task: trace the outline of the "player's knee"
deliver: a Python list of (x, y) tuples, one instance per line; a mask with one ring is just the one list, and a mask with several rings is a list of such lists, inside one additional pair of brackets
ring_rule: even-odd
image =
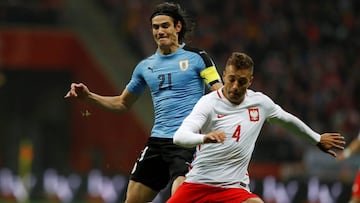
[(173, 181), (171, 191), (172, 196), (180, 186), (185, 180), (185, 177), (184, 176), (180, 176), (178, 177)]
[(134, 193), (128, 192), (127, 191), (125, 203), (134, 203), (139, 202), (139, 200)]

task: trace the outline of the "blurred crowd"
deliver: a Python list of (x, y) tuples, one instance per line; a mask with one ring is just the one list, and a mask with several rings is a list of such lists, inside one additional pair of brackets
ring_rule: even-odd
[[(265, 93), (290, 112), (296, 115), (307, 123), (318, 132), (333, 131), (341, 132), (346, 137), (348, 142), (356, 136), (360, 126), (360, 24), (360, 2), (355, 0), (328, 1), (312, 0), (228, 0), (224, 1), (208, 0), (184, 0), (179, 2), (195, 20), (196, 28), (188, 44), (205, 50), (213, 57), (221, 74), (227, 58), (234, 51), (243, 51), (250, 55), (255, 61), (255, 80), (251, 88)], [(121, 36), (125, 36), (129, 49), (141, 59), (153, 53), (156, 47), (152, 39), (149, 17), (154, 6), (161, 1), (151, 0), (147, 1), (135, 0), (94, 0), (107, 14)], [(290, 160), (301, 158), (301, 151), (304, 147), (303, 141), (276, 127), (266, 125), (262, 132), (264, 136), (259, 140), (263, 149), (267, 147), (274, 149), (274, 144), (289, 148), (293, 153), (279, 155), (278, 159)], [(57, 14), (65, 2), (61, 0), (34, 0), (30, 1), (12, 0), (6, 0), (7, 4), (0, 4), (0, 19), (16, 21), (19, 15), (12, 15), (9, 9), (25, 9), (21, 5), (32, 2), (40, 3), (38, 9), (55, 12), (48, 15)], [(34, 12), (29, 14), (35, 15), (39, 12)]]
[[(226, 59), (232, 51), (242, 51), (248, 53), (255, 60), (255, 80), (251, 89), (264, 92), (269, 95), (279, 104), (302, 119), (318, 132), (333, 131), (342, 132), (349, 142), (356, 136), (360, 126), (360, 23), (360, 2), (353, 0), (330, 1), (294, 0), (229, 0), (225, 1), (207, 0), (201, 0), (193, 1), (187, 0), (178, 2), (195, 18), (196, 28), (188, 44), (205, 49), (214, 59), (220, 72), (222, 72)], [(155, 48), (150, 30), (149, 17), (154, 5), (162, 1), (118, 0), (98, 0), (99, 5), (106, 10), (114, 24), (120, 32), (125, 32), (133, 51), (141, 57), (145, 57), (153, 53)], [(297, 145), (302, 145), (301, 140), (288, 135), (279, 128), (266, 126), (263, 132), (262, 140), (268, 140), (269, 146), (274, 149), (273, 137), (277, 137), (285, 148), (290, 143)]]
[(64, 7), (65, 0), (0, 0), (0, 25), (9, 23), (16, 24), (44, 25), (59, 25), (61, 17), (62, 10)]

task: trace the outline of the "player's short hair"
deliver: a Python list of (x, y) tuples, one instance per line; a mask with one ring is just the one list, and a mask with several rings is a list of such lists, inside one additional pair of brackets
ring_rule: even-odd
[(226, 66), (230, 66), (231, 65), (237, 69), (250, 69), (252, 73), (254, 68), (254, 63), (251, 57), (244, 53), (238, 52), (233, 52), (231, 56), (229, 57), (227, 61)]
[(187, 38), (188, 34), (192, 32), (194, 28), (195, 24), (192, 18), (183, 10), (179, 4), (175, 3), (167, 2), (163, 2), (165, 3), (158, 4), (155, 8), (151, 16), (150, 17), (150, 22), (152, 21), (153, 17), (160, 15), (165, 15), (171, 17), (174, 21), (174, 25), (175, 25), (180, 21), (182, 25), (182, 28), (180, 32), (178, 37), (179, 43), (182, 43)]

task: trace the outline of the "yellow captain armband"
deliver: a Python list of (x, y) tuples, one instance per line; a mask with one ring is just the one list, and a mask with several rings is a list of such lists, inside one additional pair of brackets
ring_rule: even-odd
[(219, 74), (218, 73), (216, 68), (214, 67), (216, 66), (212, 66), (210, 67), (209, 67), (205, 69), (200, 72), (200, 76), (204, 79), (206, 84), (209, 85), (211, 85), (217, 82), (221, 82), (221, 79)]

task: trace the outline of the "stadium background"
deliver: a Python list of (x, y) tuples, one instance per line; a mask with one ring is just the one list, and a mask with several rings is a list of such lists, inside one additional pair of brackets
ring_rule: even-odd
[[(0, 5), (0, 202), (121, 202), (124, 197), (128, 174), (149, 133), (153, 118), (152, 105), (148, 93), (138, 101), (131, 112), (121, 115), (103, 111), (83, 102), (63, 100), (71, 82), (85, 82), (93, 91), (108, 95), (118, 94), (126, 85), (137, 62), (155, 51), (155, 46), (151, 35), (148, 17), (154, 4), (162, 1), (116, 0), (1, 0)], [(320, 132), (335, 131), (343, 133), (348, 143), (358, 134), (360, 119), (360, 59), (359, 55), (360, 37), (359, 3), (355, 0), (328, 1), (266, 0), (217, 1), (211, 0), (179, 1), (195, 18), (197, 25), (190, 44), (205, 49), (214, 59), (221, 73), (227, 57), (232, 51), (245, 51), (255, 60), (255, 81), (252, 88), (266, 93), (287, 110), (300, 117), (314, 129)], [(352, 182), (358, 167), (360, 157), (357, 155), (340, 164), (304, 140), (286, 132), (278, 127), (266, 125), (258, 141), (250, 168), (253, 191), (270, 203), (305, 202), (343, 203), (348, 201)], [(165, 189), (155, 201), (160, 203), (169, 193)]]

